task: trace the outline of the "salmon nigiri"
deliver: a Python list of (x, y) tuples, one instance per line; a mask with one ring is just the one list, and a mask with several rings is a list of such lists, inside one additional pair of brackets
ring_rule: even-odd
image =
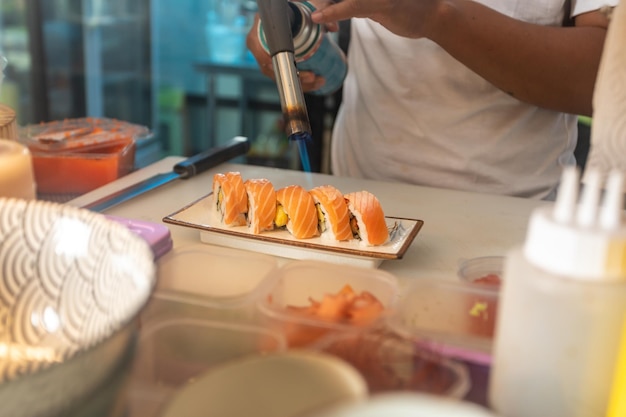
[(279, 189), (276, 193), (277, 203), (275, 221), (275, 226), (280, 227), (285, 226), (288, 231), (295, 237), (299, 239), (304, 239), (314, 237), (319, 235), (318, 228), (318, 219), (313, 198), (304, 188), (298, 185), (292, 185)]
[(221, 173), (214, 174), (213, 183), (214, 207), (223, 224), (229, 226), (241, 226), (246, 224), (246, 215), (248, 207), (247, 195), (243, 181), (239, 172), (229, 172), (225, 174)]
[(247, 221), (250, 231), (255, 234), (274, 229), (274, 221), (276, 214), (276, 192), (271, 182), (266, 179), (247, 179), (244, 184), (248, 197), (248, 214)]
[(361, 240), (362, 244), (369, 246), (374, 246), (381, 245), (387, 242), (389, 238), (389, 234), (383, 210), (379, 200), (371, 193), (367, 191), (360, 191), (344, 195), (350, 214), (350, 223), (354, 236)]
[(322, 238), (328, 238), (333, 240), (342, 241), (350, 240), (353, 236), (349, 220), (349, 210), (343, 195), (338, 189), (330, 185), (324, 185), (313, 188), (309, 192), (313, 197), (316, 204), (318, 219), (318, 226)]

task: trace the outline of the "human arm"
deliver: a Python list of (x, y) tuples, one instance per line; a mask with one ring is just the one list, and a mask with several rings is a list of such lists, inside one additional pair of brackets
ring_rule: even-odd
[(427, 38), (437, 43), (456, 59), (502, 90), (522, 101), (542, 107), (574, 114), (592, 115), (592, 95), (608, 22), (607, 18), (597, 10), (575, 17), (575, 27), (542, 26), (514, 19), (472, 0), (345, 0), (339, 3), (328, 7), (313, 15), (314, 21), (321, 22), (342, 20), (352, 17), (368, 17), (380, 23), (398, 35), (413, 38)]

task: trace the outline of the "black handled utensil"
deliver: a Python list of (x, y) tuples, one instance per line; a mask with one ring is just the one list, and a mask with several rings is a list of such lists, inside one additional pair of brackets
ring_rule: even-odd
[(225, 144), (225, 145), (213, 148), (193, 156), (175, 165), (172, 171), (155, 175), (145, 180), (116, 192), (83, 206), (85, 208), (93, 211), (100, 212), (122, 203), (140, 195), (164, 185), (172, 181), (180, 179), (187, 179), (192, 177), (231, 159), (246, 154), (250, 147), (249, 140), (245, 137), (235, 137)]

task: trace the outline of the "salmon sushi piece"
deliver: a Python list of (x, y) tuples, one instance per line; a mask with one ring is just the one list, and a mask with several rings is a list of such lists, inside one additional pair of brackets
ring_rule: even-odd
[(246, 215), (248, 208), (247, 193), (241, 176), (239, 172), (230, 172), (226, 173), (218, 173), (213, 176), (213, 184), (214, 207), (222, 223), (228, 226), (241, 226), (246, 225)]
[(383, 209), (378, 199), (371, 193), (367, 191), (360, 191), (344, 195), (350, 214), (350, 223), (354, 237), (361, 240), (361, 243), (366, 246), (376, 246), (384, 244), (389, 240), (389, 232), (387, 226)]
[(247, 223), (249, 228), (252, 233), (256, 234), (274, 229), (274, 221), (276, 214), (276, 206), (277, 202), (275, 189), (272, 183), (267, 179), (247, 179), (244, 184), (247, 193), (248, 203), (248, 208)]
[(322, 238), (339, 241), (351, 240), (353, 236), (350, 224), (349, 210), (343, 195), (338, 189), (330, 185), (324, 185), (313, 188), (309, 191), (313, 198), (316, 204), (318, 219), (318, 227)]
[(318, 219), (314, 201), (312, 196), (302, 187), (298, 185), (292, 185), (277, 190), (276, 195), (277, 201), (275, 223), (275, 227), (285, 227), (295, 238), (302, 239), (312, 238), (319, 235), (318, 228)]

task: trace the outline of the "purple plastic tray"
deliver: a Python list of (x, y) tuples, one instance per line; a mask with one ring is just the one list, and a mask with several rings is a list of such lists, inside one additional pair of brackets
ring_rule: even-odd
[(165, 225), (153, 222), (119, 217), (110, 215), (105, 215), (109, 219), (115, 221), (124, 225), (146, 241), (150, 246), (153, 252), (155, 260), (171, 250), (173, 244), (170, 231)]

